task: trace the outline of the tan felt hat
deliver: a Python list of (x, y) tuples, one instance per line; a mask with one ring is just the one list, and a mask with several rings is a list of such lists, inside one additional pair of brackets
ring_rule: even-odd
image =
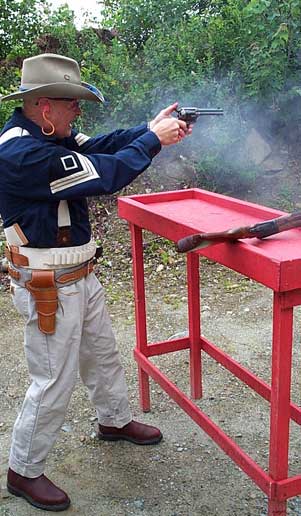
[(47, 53), (25, 59), (23, 62), (21, 84), (17, 92), (4, 96), (0, 97), (0, 101), (23, 99), (33, 97), (48, 97), (57, 98), (61, 97), (81, 99), (91, 101), (100, 102), (104, 102), (104, 98), (100, 90), (89, 84), (81, 81), (79, 65), (76, 61), (70, 58), (55, 54)]

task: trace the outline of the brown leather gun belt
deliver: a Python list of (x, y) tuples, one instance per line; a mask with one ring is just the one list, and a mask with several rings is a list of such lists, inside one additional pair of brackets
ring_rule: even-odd
[(70, 284), (74, 283), (87, 276), (93, 269), (93, 262), (91, 261), (74, 268), (66, 273), (66, 269), (54, 270), (19, 270), (10, 266), (9, 265), (8, 272), (15, 282), (21, 286), (25, 287), (32, 295), (35, 300), (37, 315), (38, 313), (38, 324), (40, 331), (46, 334), (53, 334), (55, 331), (55, 325), (56, 313), (58, 306), (58, 288)]
[(29, 262), (27, 257), (21, 254), (20, 254), (18, 246), (6, 246), (5, 251), (5, 256), (9, 262), (17, 266), (28, 266)]

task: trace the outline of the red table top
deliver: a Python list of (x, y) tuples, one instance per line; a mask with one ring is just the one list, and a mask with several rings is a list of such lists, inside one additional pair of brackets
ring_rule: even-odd
[[(176, 191), (123, 197), (119, 197), (118, 202), (119, 216), (142, 228), (174, 241), (194, 233), (222, 231), (243, 226), (251, 225), (283, 215), (284, 212), (199, 189), (189, 189)], [(301, 288), (301, 228), (296, 228), (259, 240), (255, 238), (220, 244), (196, 251), (201, 254), (265, 285), (276, 291), (284, 291)]]

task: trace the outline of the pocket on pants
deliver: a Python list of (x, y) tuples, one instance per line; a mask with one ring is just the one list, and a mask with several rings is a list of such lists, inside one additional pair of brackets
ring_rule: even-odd
[(26, 288), (20, 286), (12, 282), (11, 283), (10, 290), (14, 306), (15, 306), (18, 312), (22, 315), (26, 317), (29, 315), (29, 311), (28, 304), (29, 294)]

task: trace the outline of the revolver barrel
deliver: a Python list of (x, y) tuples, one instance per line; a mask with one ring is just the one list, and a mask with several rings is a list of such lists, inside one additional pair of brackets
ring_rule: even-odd
[(180, 107), (176, 109), (178, 119), (186, 122), (187, 126), (192, 123), (196, 122), (198, 117), (200, 116), (215, 115), (219, 116), (224, 114), (223, 110), (219, 108), (217, 109), (209, 109), (203, 108), (205, 109), (194, 107)]
[(198, 116), (205, 115), (222, 115), (224, 114), (223, 109), (217, 108), (219, 109), (197, 109), (197, 112)]

